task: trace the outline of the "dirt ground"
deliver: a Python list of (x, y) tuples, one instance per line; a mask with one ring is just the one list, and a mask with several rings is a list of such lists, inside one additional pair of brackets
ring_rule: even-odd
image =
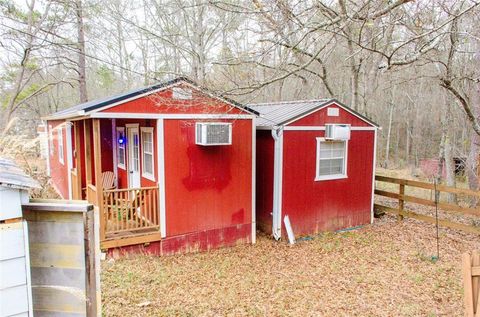
[(431, 225), (408, 219), (398, 223), (392, 216), (384, 216), (373, 224), (354, 231), (324, 234), (308, 241), (301, 241), (292, 246), (282, 242), (275, 242), (265, 236), (259, 236), (256, 245), (244, 245), (203, 253), (165, 257), (136, 256), (128, 259), (102, 262), (102, 287), (104, 316), (463, 316), (463, 296), (461, 266), (461, 253), (480, 248), (480, 237), (446, 229), (440, 229), (440, 259), (436, 262), (431, 260), (436, 253), (435, 227)]

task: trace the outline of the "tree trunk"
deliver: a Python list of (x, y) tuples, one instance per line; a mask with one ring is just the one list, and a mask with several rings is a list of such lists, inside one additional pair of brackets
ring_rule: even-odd
[(86, 82), (86, 71), (85, 48), (85, 39), (84, 28), (83, 15), (82, 0), (76, 0), (76, 9), (77, 31), (77, 37), (78, 59), (78, 74), (79, 88), (79, 92), (80, 104), (88, 101), (87, 89)]

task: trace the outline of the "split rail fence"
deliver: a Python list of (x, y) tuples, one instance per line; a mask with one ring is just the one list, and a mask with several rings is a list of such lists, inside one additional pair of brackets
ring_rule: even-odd
[[(400, 221), (405, 217), (412, 218), (434, 224), (436, 224), (437, 218), (435, 217), (419, 213), (405, 208), (405, 203), (413, 203), (425, 206), (435, 207), (444, 212), (451, 214), (457, 214), (476, 216), (480, 218), (480, 209), (476, 208), (466, 207), (438, 200), (441, 193), (447, 193), (467, 196), (475, 200), (480, 200), (480, 192), (468, 189), (455, 188), (443, 185), (397, 178), (375, 175), (376, 182), (387, 183), (387, 186), (376, 186), (375, 191), (376, 195), (393, 199), (397, 206), (397, 208), (390, 206), (381, 205), (377, 200), (374, 206), (375, 211), (394, 213)], [(439, 226), (450, 228), (480, 235), (480, 227), (474, 223), (470, 224), (462, 223), (447, 219), (438, 219)], [(418, 189), (430, 190), (431, 194), (429, 199), (407, 194), (406, 187), (412, 187)], [(398, 192), (387, 191), (382, 187), (391, 187), (393, 185), (398, 185)]]
[(480, 317), (480, 251), (474, 251), (471, 253), (467, 253), (463, 254), (463, 265), (464, 287), (464, 291), (465, 317)]

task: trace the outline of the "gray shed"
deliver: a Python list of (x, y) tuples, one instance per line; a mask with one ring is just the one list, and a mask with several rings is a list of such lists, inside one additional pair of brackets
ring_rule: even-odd
[(32, 300), (27, 222), (22, 219), (22, 204), (29, 201), (28, 189), (33, 188), (38, 188), (39, 184), (25, 173), (11, 160), (0, 158), (0, 316), (32, 316)]

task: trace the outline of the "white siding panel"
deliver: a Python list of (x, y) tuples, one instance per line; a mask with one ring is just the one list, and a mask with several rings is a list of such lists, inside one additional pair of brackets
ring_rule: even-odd
[(19, 223), (5, 224), (0, 225), (0, 261), (7, 259), (17, 258), (25, 255), (24, 244), (23, 231), (22, 222), (17, 222)]
[(28, 312), (29, 307), (28, 302), (28, 294), (26, 285), (18, 286), (1, 290), (0, 291), (0, 316), (11, 316), (16, 315), (22, 313)]
[(26, 285), (27, 281), (26, 273), (25, 268), (26, 268), (25, 263), (25, 257), (16, 258), (7, 260), (0, 261), (0, 289), (4, 289), (16, 286), (22, 285)]
[(0, 190), (0, 200), (1, 204), (0, 213), (0, 220), (4, 220), (9, 219), (18, 218), (22, 217), (21, 200), (21, 190), (12, 188), (8, 188), (2, 187)]

